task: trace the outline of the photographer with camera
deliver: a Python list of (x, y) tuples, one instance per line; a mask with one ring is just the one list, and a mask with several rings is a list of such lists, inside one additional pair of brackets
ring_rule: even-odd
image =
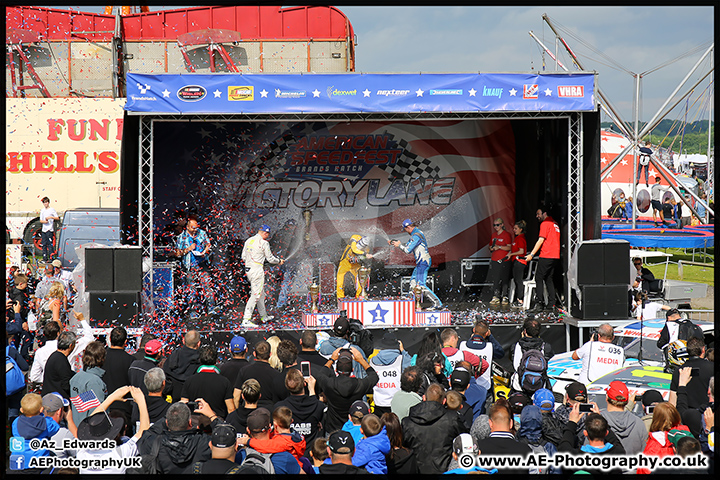
[(582, 360), (582, 367), (578, 381), (583, 384), (587, 384), (615, 370), (622, 368), (624, 363), (624, 350), (620, 347), (613, 344), (614, 334), (613, 327), (609, 324), (601, 324), (598, 329), (597, 332), (593, 333), (590, 340), (577, 350), (572, 353), (573, 360)]
[[(357, 348), (362, 358), (367, 362), (368, 355), (372, 353), (372, 334), (368, 330), (364, 330), (359, 322), (353, 319), (348, 319), (343, 310), (335, 322), (333, 328), (332, 336), (320, 344), (319, 353), (327, 359), (337, 348), (349, 348), (351, 345)], [(353, 361), (353, 373), (356, 378), (365, 378), (366, 374), (365, 370), (360, 363)]]

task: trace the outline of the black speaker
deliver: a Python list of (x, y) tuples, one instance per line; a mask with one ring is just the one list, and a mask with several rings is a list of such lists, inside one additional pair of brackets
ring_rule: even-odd
[(140, 247), (134, 247), (130, 248), (123, 248), (113, 249), (114, 255), (114, 271), (113, 269), (114, 285), (113, 290), (117, 292), (137, 292), (141, 291), (142, 275), (142, 264)]
[(631, 282), (630, 275), (631, 266), (630, 265), (630, 244), (626, 241), (617, 241), (619, 242), (604, 243), (604, 284), (609, 285), (627, 284)]
[(128, 326), (131, 322), (138, 314), (140, 310), (140, 300), (138, 292), (113, 292), (109, 293), (90, 293), (90, 310), (91, 326), (93, 326), (107, 322), (114, 326)]
[(88, 292), (113, 292), (113, 249), (107, 248), (88, 248), (85, 252), (85, 290)]
[(574, 317), (582, 319), (620, 319), (629, 318), (628, 291), (628, 285), (586, 285), (581, 286), (582, 292), (582, 309), (578, 305), (578, 300), (573, 289), (573, 298), (571, 312)]
[(578, 256), (577, 281), (579, 285), (614, 285), (630, 283), (630, 259), (629, 254), (630, 246), (627, 241), (620, 240), (616, 241), (606, 241), (595, 243), (583, 242), (578, 249)]
[(577, 285), (601, 285), (605, 283), (604, 278), (604, 244), (600, 243), (582, 243), (578, 249)]

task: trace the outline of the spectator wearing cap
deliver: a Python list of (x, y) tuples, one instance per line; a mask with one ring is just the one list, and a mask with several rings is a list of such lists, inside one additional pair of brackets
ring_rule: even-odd
[(187, 402), (199, 398), (203, 398), (217, 415), (224, 418), (236, 408), (233, 399), (233, 387), (228, 379), (219, 374), (219, 370), (215, 364), (217, 360), (217, 348), (210, 345), (203, 345), (199, 350), (199, 357), (200, 365), (195, 374), (191, 376), (185, 381), (180, 402)]
[[(557, 446), (561, 440), (562, 431), (564, 424), (552, 415), (555, 407), (555, 399), (554, 394), (550, 390), (542, 388), (537, 390), (533, 396), (533, 403), (540, 408), (542, 417), (542, 430), (543, 438)], [(519, 425), (522, 427), (522, 423)]]
[(181, 397), (184, 382), (195, 373), (200, 365), (199, 357), (200, 335), (197, 330), (191, 329), (186, 332), (183, 339), (183, 344), (180, 348), (173, 351), (168, 357), (163, 367), (167, 376), (171, 380), (172, 386), (172, 392), (171, 394), (173, 402), (178, 401)]
[(362, 400), (356, 400), (350, 407), (347, 422), (342, 426), (342, 430), (348, 432), (352, 435), (355, 442), (359, 443), (363, 436), (361, 429), (361, 424), (362, 420), (365, 416), (370, 414), (370, 409), (368, 404)]
[(224, 423), (219, 423), (213, 428), (210, 442), (211, 458), (204, 461), (199, 461), (190, 465), (184, 473), (189, 474), (209, 474), (220, 475), (236, 473), (240, 466), (234, 461), (238, 450), (237, 433), (236, 429), (232, 425)]
[(243, 383), (241, 387), (241, 396), (239, 406), (227, 416), (226, 421), (234, 426), (240, 432), (244, 432), (247, 427), (247, 418), (251, 412), (258, 408), (258, 404), (261, 394), (261, 386), (257, 380), (250, 378)]
[(356, 474), (363, 474), (370, 473), (364, 468), (355, 466), (352, 462), (352, 458), (355, 450), (355, 442), (352, 436), (348, 432), (340, 430), (332, 433), (327, 440), (327, 447), (329, 456), (331, 460), (331, 464), (324, 464), (319, 467), (319, 473), (333, 475)]
[(613, 344), (614, 334), (613, 327), (607, 323), (599, 326), (597, 333), (594, 333), (590, 341), (586, 343), (572, 353), (572, 360), (582, 360), (582, 365), (580, 375), (578, 379), (580, 383), (587, 384), (611, 372), (622, 368), (624, 364), (624, 349), (618, 346)]
[(270, 263), (283, 265), (285, 260), (278, 258), (272, 254), (269, 244), (267, 240), (270, 235), (270, 227), (264, 224), (260, 226), (256, 235), (249, 238), (244, 244), (241, 256), (245, 266), (247, 277), (251, 286), (251, 292), (245, 307), (242, 325), (245, 327), (253, 327), (258, 326), (251, 321), (256, 305), (260, 316), (261, 324), (271, 319), (267, 314), (265, 306), (265, 300), (264, 281), (265, 275), (263, 266), (266, 261)]
[[(687, 404), (687, 408), (695, 409), (699, 409), (707, 405), (709, 400), (707, 395), (710, 378), (714, 375), (714, 365), (705, 358), (706, 350), (705, 342), (702, 338), (692, 337), (687, 340), (687, 347), (688, 359), (683, 363), (683, 368), (697, 368), (699, 374), (686, 380), (685, 389)], [(679, 369), (675, 369), (671, 375), (669, 402), (677, 406), (678, 392), (680, 388), (679, 383), (680, 374)], [(683, 404), (683, 412), (686, 408)]]
[[(101, 449), (95, 448), (78, 450), (76, 456), (79, 461), (86, 461), (90, 460), (99, 461), (113, 459), (116, 463), (105, 468), (99, 468), (93, 464), (86, 468), (81, 466), (79, 474), (99, 473), (106, 474), (124, 474), (127, 468), (121, 463), (123, 458), (130, 458), (139, 455), (137, 442), (149, 426), (149, 420), (145, 403), (145, 399), (140, 389), (130, 386), (123, 386), (111, 393), (100, 406), (93, 410), (91, 415), (78, 424), (77, 435), (78, 440), (91, 440), (100, 441), (106, 439), (115, 441), (116, 447), (108, 449)], [(112, 403), (124, 397), (127, 393), (131, 393), (133, 400), (137, 403), (140, 413), (140, 425), (134, 436), (124, 443), (120, 441), (125, 425), (122, 417), (110, 417), (105, 413)]]
[(66, 399), (70, 399), (70, 380), (75, 374), (70, 365), (68, 357), (75, 348), (76, 342), (76, 336), (74, 332), (68, 331), (64, 331), (59, 334), (57, 342), (57, 350), (48, 357), (44, 370), (42, 384), (42, 395), (54, 392), (58, 392)]
[[(292, 429), (304, 436), (306, 444), (304, 455), (308, 456), (315, 440), (318, 436), (322, 427), (321, 423), (324, 415), (325, 405), (319, 401), (315, 391), (315, 380), (312, 376), (304, 378), (301, 372), (295, 368), (291, 368), (285, 375), (285, 387), (289, 393), (288, 397), (275, 404), (275, 408), (288, 407), (292, 413)], [(305, 393), (306, 387), (309, 392)]]
[[(599, 412), (596, 405), (590, 414), (579, 412), (579, 403), (574, 405), (569, 415), (569, 422), (564, 426), (562, 442), (558, 446), (558, 451), (572, 453), (578, 455), (583, 453), (595, 455), (620, 456), (626, 453), (621, 442), (609, 427), (606, 419)], [(585, 427), (583, 431), (586, 442), (578, 448), (576, 436), (577, 424), (581, 417), (585, 417)], [(584, 471), (594, 474), (621, 473), (621, 469), (616, 470), (583, 468)], [(562, 473), (567, 474), (574, 472), (564, 469)]]
[(642, 395), (643, 415), (641, 418), (648, 432), (651, 432), (650, 427), (652, 423), (654, 408), (660, 403), (665, 401), (660, 392), (654, 389), (644, 391)]
[[(462, 391), (458, 390), (463, 396), (465, 402), (472, 408), (472, 416), (471, 423), (481, 414), (485, 412), (487, 401), (487, 390), (476, 382), (470, 374), (468, 386)], [(471, 366), (468, 362), (463, 361), (456, 363), (456, 369), (459, 367), (463, 368), (469, 373), (471, 370)], [(452, 383), (452, 377), (450, 380), (451, 388), (456, 389)]]
[[(94, 341), (89, 344), (85, 349), (82, 358), (83, 370), (75, 374), (70, 381), (70, 395), (71, 399), (80, 395), (91, 390), (101, 403), (106, 397), (107, 393), (106, 385), (102, 379), (106, 371), (102, 368), (104, 366), (106, 350), (100, 342)], [(78, 411), (74, 402), (71, 406), (74, 421), (79, 425), (89, 414), (87, 411), (82, 412)]]
[[(125, 351), (127, 339), (127, 331), (122, 327), (116, 327), (111, 330), (109, 338), (110, 343), (106, 348), (105, 362), (103, 367), (105, 371), (103, 378), (108, 392), (112, 392), (122, 386), (130, 385), (128, 375), (129, 369), (134, 360), (133, 356)], [(132, 410), (130, 402), (126, 402), (121, 400), (111, 405), (109, 411), (120, 410), (128, 419)]]
[(412, 366), (403, 370), (400, 379), (400, 390), (394, 394), (391, 403), (391, 410), (398, 418), (400, 422), (407, 416), (411, 407), (423, 401), (419, 392), (422, 382), (422, 373), (418, 366)]
[(156, 335), (149, 333), (145, 333), (141, 336), (140, 343), (136, 351), (132, 356), (133, 356), (135, 360), (139, 360), (145, 357), (145, 353), (144, 348), (148, 341), (155, 339), (158, 339)]
[(128, 370), (128, 379), (130, 385), (140, 388), (146, 396), (149, 393), (144, 383), (145, 374), (151, 369), (157, 367), (162, 354), (163, 346), (161, 342), (155, 338), (147, 342), (144, 347), (145, 356), (141, 359), (133, 361)]
[(629, 391), (626, 385), (622, 382), (617, 380), (611, 382), (606, 392), (607, 409), (601, 412), (607, 422), (609, 427), (617, 436), (627, 454), (632, 455), (639, 453), (643, 450), (647, 440), (648, 432), (642, 420), (637, 416), (626, 409), (630, 399)]
[(469, 433), (462, 433), (453, 440), (452, 449), (452, 460), (446, 473), (449, 474), (467, 474), (471, 472), (497, 473), (497, 469), (487, 470), (473, 464), (473, 466), (469, 468), (460, 467), (458, 462), (461, 455), (471, 455), (474, 459), (478, 454), (478, 448), (476, 440)]
[[(77, 427), (74, 422), (69, 408), (70, 402), (56, 392), (45, 394), (42, 398), (43, 413), (45, 417), (50, 418), (56, 422), (60, 427), (58, 431), (49, 439), (55, 443), (58, 449), (53, 452), (59, 458), (76, 457), (76, 449), (60, 449), (65, 439), (71, 440), (77, 438)], [(67, 424), (67, 428), (62, 426), (63, 423)]]
[[(145, 397), (150, 423), (154, 424), (163, 421), (170, 404), (162, 395), (166, 382), (166, 377), (164, 371), (158, 367), (154, 367), (147, 371), (143, 381), (148, 393)], [(139, 419), (139, 410), (136, 404), (132, 403), (132, 410), (130, 418), (134, 426)]]
[[(239, 436), (239, 443), (246, 444), (251, 441), (267, 442), (271, 437), (272, 416), (266, 408), (261, 407), (250, 413), (247, 419), (247, 436), (243, 435)], [(262, 456), (269, 456), (276, 474), (299, 474), (301, 471), (300, 465), (293, 455), (286, 451), (263, 454), (247, 444), (243, 449), (240, 450), (236, 461), (241, 464), (249, 454), (253, 453)]]
[(451, 459), (451, 448), (454, 438), (466, 431), (457, 413), (445, 408), (445, 392), (442, 386), (438, 384), (430, 384), (423, 396), (422, 402), (410, 408), (408, 416), (401, 421), (404, 438), (404, 445), (414, 450), (420, 472), (424, 473), (439, 474), (444, 473), (447, 469)]
[[(513, 418), (508, 402), (501, 399), (493, 404), (489, 410), (488, 417), (489, 415), (490, 434), (486, 439), (480, 440), (477, 444), (482, 456), (499, 455), (517, 455), (525, 457), (532, 452), (531, 448), (526, 444), (520, 442), (514, 437), (513, 430), (514, 425)], [(528, 474), (528, 469), (510, 469), (500, 470), (500, 473), (521, 474)]]
[(249, 361), (246, 359), (247, 351), (247, 342), (243, 336), (234, 336), (230, 343), (229, 349), (231, 356), (231, 358), (220, 366), (220, 374), (229, 380), (234, 387), (239, 371), (245, 366), (249, 365)]
[(666, 311), (666, 322), (661, 331), (657, 343), (658, 349), (664, 349), (673, 342), (678, 339), (687, 341), (694, 336), (703, 337), (702, 329), (687, 319), (682, 317), (678, 309), (673, 308)]
[(374, 368), (378, 375), (379, 379), (373, 390), (374, 411), (377, 416), (391, 411), (391, 402), (393, 397), (400, 389), (400, 381), (402, 373), (405, 369), (411, 366), (411, 357), (404, 348), (402, 343), (393, 331), (386, 331), (380, 342), (380, 350), (370, 359), (370, 363)]
[[(340, 316), (334, 323), (332, 335), (320, 343), (319, 353), (327, 358), (331, 356), (336, 349), (341, 348), (349, 348), (354, 345), (364, 360), (367, 361), (367, 357), (360, 347), (350, 342), (350, 323), (346, 316)], [(357, 361), (353, 359), (353, 373), (356, 378), (364, 378), (366, 375), (365, 368)]]
[(271, 351), (271, 346), (267, 341), (261, 340), (254, 346), (255, 362), (245, 367), (239, 372), (234, 385), (234, 391), (233, 396), (236, 407), (240, 405), (240, 401), (242, 385), (246, 380), (251, 378), (257, 380), (261, 387), (258, 405), (270, 409), (274, 408), (274, 404), (280, 400), (275, 390), (276, 379), (281, 376), (280, 372), (272, 367), (269, 362)]
[(470, 429), (474, 420), (474, 413), (473, 408), (467, 401), (465, 394), (470, 384), (471, 375), (467, 368), (461, 365), (467, 362), (460, 362), (451, 375), (450, 381), (451, 389), (461, 395), (462, 401), (458, 414), (467, 431)]
[[(580, 403), (587, 403), (587, 391), (585, 385), (576, 381), (574, 381), (565, 386), (565, 395), (563, 404), (554, 409), (553, 416), (564, 425), (569, 421), (569, 414), (575, 404)], [(578, 442), (583, 442), (585, 437), (583, 433), (584, 425), (584, 416), (578, 420), (577, 427), (577, 434)]]
[[(319, 376), (315, 377), (317, 386), (323, 391), (328, 405), (324, 426), (326, 431), (333, 431), (341, 428), (347, 417), (351, 405), (373, 391), (374, 387), (378, 381), (378, 375), (372, 366), (368, 364), (359, 348), (353, 347), (348, 350), (337, 348), (332, 354), (326, 365), (330, 369), (335, 361), (335, 367), (338, 377), (329, 377)], [(362, 378), (349, 376), (353, 370), (353, 360), (366, 371), (366, 376)]]
[[(557, 445), (547, 440), (543, 435), (543, 417), (541, 408), (536, 405), (527, 405), (522, 409), (520, 425), (517, 436), (519, 442), (527, 444), (536, 454), (544, 454), (550, 457), (554, 456), (557, 451)], [(530, 471), (531, 474), (550, 473), (561, 473), (561, 469), (553, 467), (539, 467)]]
[(58, 259), (56, 259), (51, 262), (54, 270), (54, 277), (59, 278), (66, 288), (66, 292), (70, 292), (70, 288), (74, 288), (74, 283), (72, 273), (71, 271), (62, 269), (62, 262)]

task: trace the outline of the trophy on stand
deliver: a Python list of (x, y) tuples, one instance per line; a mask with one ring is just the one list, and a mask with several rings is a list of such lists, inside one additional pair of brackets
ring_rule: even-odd
[(319, 313), (319, 307), (318, 305), (319, 301), (319, 297), (320, 287), (313, 281), (312, 285), (309, 288), (309, 292), (311, 303), (311, 313)]
[(360, 291), (357, 297), (363, 300), (367, 295), (366, 287), (368, 280), (370, 272), (370, 268), (364, 266), (359, 269), (358, 276), (358, 281), (360, 285)]
[(422, 310), (421, 306), (422, 296), (422, 288), (419, 284), (415, 284), (412, 289), (414, 294), (415, 302), (415, 309), (416, 311), (420, 311)]

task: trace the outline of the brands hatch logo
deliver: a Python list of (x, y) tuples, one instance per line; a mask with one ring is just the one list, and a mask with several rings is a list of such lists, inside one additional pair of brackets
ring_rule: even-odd
[(151, 90), (151, 86), (147, 84), (143, 84), (137, 83), (137, 87), (141, 94), (146, 94), (148, 90)]
[(463, 94), (463, 90), (461, 89), (430, 89), (429, 92), (430, 95), (461, 95)]
[(177, 95), (179, 99), (184, 101), (191, 102), (198, 101), (202, 99), (206, 96), (207, 92), (205, 88), (201, 86), (193, 85), (188, 85), (178, 90)]
[(254, 101), (254, 86), (228, 86), (228, 100), (233, 101)]
[(392, 89), (390, 90), (377, 90), (376, 95), (389, 97), (390, 96), (405, 96), (409, 94), (411, 90), (398, 90)]
[(307, 95), (305, 91), (290, 90), (285, 90), (275, 89), (275, 98), (303, 98)]
[(538, 97), (538, 93), (539, 89), (537, 84), (533, 84), (529, 85), (524, 83), (523, 88), (523, 98), (526, 99), (537, 99)]
[(558, 86), (557, 89), (558, 93), (558, 97), (562, 97), (583, 98), (584, 96), (584, 86)]
[(357, 95), (357, 91), (356, 89), (352, 90), (339, 90), (334, 88), (336, 87), (332, 86), (329, 86), (326, 91), (328, 96), (328, 97), (339, 96), (355, 96)]

